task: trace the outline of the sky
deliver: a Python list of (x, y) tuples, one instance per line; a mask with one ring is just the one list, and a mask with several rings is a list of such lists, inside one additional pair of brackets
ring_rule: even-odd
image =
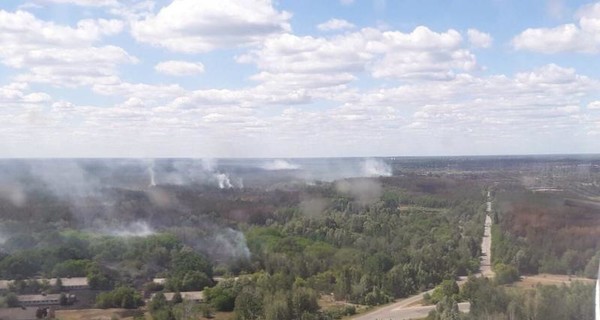
[(20, 1), (0, 1), (0, 157), (143, 157), (334, 157), (600, 153), (600, 2), (551, 0), (328, 0), (172, 0), (42, 0)]

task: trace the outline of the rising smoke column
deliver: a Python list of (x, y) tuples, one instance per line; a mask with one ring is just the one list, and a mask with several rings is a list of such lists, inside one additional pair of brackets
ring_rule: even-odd
[(229, 189), (234, 187), (233, 186), (230, 180), (228, 175), (224, 173), (216, 173), (215, 176), (218, 181), (218, 184), (220, 189), (225, 189), (225, 188)]
[(156, 186), (155, 178), (154, 163), (154, 159), (148, 167), (148, 170), (150, 178), (149, 187), (153, 187)]

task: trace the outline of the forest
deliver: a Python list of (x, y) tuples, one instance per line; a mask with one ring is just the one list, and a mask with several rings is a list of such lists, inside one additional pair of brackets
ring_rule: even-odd
[[(542, 193), (531, 191), (504, 167), (483, 172), (477, 159), (473, 170), (446, 172), (448, 166), (423, 162), (427, 166), (404, 171), (392, 170), (373, 177), (343, 177), (313, 181), (299, 180), (297, 171), (275, 173), (231, 166), (227, 179), (241, 182), (223, 187), (223, 168), (198, 174), (199, 180), (174, 179), (173, 170), (182, 166), (168, 162), (140, 168), (126, 162), (122, 169), (111, 169), (99, 162), (78, 163), (79, 184), (62, 184), (72, 178), (72, 165), (61, 168), (69, 174), (59, 179), (42, 178), (20, 163), (10, 171), (12, 185), (20, 185), (18, 197), (4, 189), (0, 194), (0, 279), (12, 281), (0, 297), (3, 307), (18, 307), (18, 295), (65, 292), (60, 283), (53, 284), (43, 279), (85, 277), (90, 289), (75, 302), (61, 300), (61, 309), (116, 308), (139, 310), (135, 316), (156, 319), (186, 319), (218, 316), (227, 319), (340, 319), (417, 293), (437, 288), (426, 303), (438, 304), (430, 319), (480, 319), (485, 316), (497, 319), (587, 319), (589, 306), (577, 309), (574, 302), (592, 290), (585, 283), (564, 287), (539, 286), (525, 291), (507, 286), (524, 274), (559, 273), (596, 277), (599, 235), (598, 210), (577, 193)], [(489, 190), (493, 200), (492, 257), (497, 278), (493, 281), (472, 277), (479, 272), (483, 229)], [(553, 306), (567, 311), (558, 318), (543, 318), (554, 311), (540, 310), (539, 301), (553, 301)], [(204, 298), (202, 303), (184, 300), (184, 292), (201, 292)], [(470, 315), (459, 315), (455, 304), (467, 301), (471, 303)], [(154, 184), (145, 182), (150, 169), (157, 171)], [(455, 281), (470, 278), (459, 288)]]
[(492, 255), (495, 261), (515, 267), (520, 273), (527, 274), (547, 273), (577, 275), (581, 275), (595, 279), (600, 257), (600, 229), (599, 208), (587, 204), (580, 195), (567, 192), (553, 193), (547, 193), (533, 192), (519, 186), (512, 185), (499, 188), (496, 193), (497, 211), (495, 217), (497, 224), (493, 230), (493, 240)]

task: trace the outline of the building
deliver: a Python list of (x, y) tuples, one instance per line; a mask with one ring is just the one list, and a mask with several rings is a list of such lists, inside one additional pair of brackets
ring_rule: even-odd
[[(17, 296), (20, 303), (23, 307), (32, 306), (57, 305), (61, 303), (60, 299), (62, 294), (32, 294), (30, 295), (21, 295)], [(65, 295), (67, 299), (66, 303), (69, 304), (75, 301), (76, 299), (75, 295), (71, 294)]]
[[(62, 283), (62, 288), (65, 290), (80, 290), (89, 289), (89, 285), (87, 277), (73, 277), (71, 278), (60, 278)], [(4, 291), (8, 291), (11, 284), (15, 283), (15, 280), (0, 280), (0, 292)], [(49, 279), (26, 279), (22, 281), (37, 281), (38, 283), (42, 283), (46, 281), (52, 286), (56, 285), (57, 278), (53, 278)]]
[[(183, 300), (189, 301), (200, 302), (204, 302), (204, 296), (203, 291), (191, 291), (189, 292), (180, 292), (181, 295)], [(167, 301), (172, 301), (176, 293), (174, 292), (167, 292), (163, 293)], [(156, 293), (152, 295), (152, 299), (156, 294)]]
[[(70, 278), (60, 278), (62, 283), (62, 288), (66, 290), (80, 290), (89, 289), (89, 285), (88, 280), (86, 277), (74, 277)], [(53, 279), (49, 279), (49, 281), (51, 285), (55, 285), (57, 280), (56, 278), (51, 278)]]
[(7, 291), (9, 290), (9, 285), (13, 282), (10, 280), (0, 280), (0, 292)]

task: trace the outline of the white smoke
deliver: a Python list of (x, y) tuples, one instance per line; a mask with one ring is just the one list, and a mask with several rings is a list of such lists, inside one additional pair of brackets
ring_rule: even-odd
[(316, 217), (321, 215), (328, 207), (329, 203), (326, 199), (322, 198), (310, 198), (312, 199), (307, 199), (300, 202), (299, 207), (303, 214), (310, 217)]
[(219, 188), (221, 189), (225, 189), (225, 188), (229, 189), (234, 187), (233, 186), (228, 175), (224, 173), (216, 173), (215, 176), (216, 180), (217, 178)]
[(392, 170), (390, 166), (382, 160), (372, 159), (366, 159), (362, 164), (362, 172), (363, 176), (369, 177), (390, 176), (392, 175)]
[(22, 187), (17, 185), (13, 185), (9, 186), (0, 186), (0, 198), (3, 198), (11, 202), (11, 204), (17, 207), (21, 207), (26, 203), (27, 197)]
[(243, 179), (242, 178), (238, 178), (235, 183), (237, 188), (243, 189), (244, 187)]
[(207, 158), (203, 159), (202, 160), (202, 166), (204, 170), (210, 172), (215, 170), (217, 163), (215, 159)]
[(150, 176), (150, 180), (149, 187), (153, 187), (156, 186), (155, 176), (154, 165), (154, 161), (152, 161), (148, 168), (149, 176)]
[(232, 177), (230, 173), (220, 171), (217, 165), (217, 161), (213, 159), (204, 159), (191, 161), (185, 160), (177, 160), (172, 163), (170, 168), (165, 169), (159, 166), (157, 171), (160, 183), (163, 184), (183, 185), (194, 184), (216, 184), (220, 189), (239, 188), (243, 188), (244, 184), (241, 178)]
[(273, 161), (266, 163), (262, 166), (263, 169), (272, 171), (279, 170), (295, 170), (300, 168), (300, 165), (288, 162), (289, 161), (278, 159)]
[(246, 258), (246, 259), (250, 257), (250, 252), (247, 246), (246, 240), (244, 234), (240, 231), (229, 228), (225, 228), (222, 232), (217, 233), (213, 240), (213, 245), (218, 252), (228, 258), (233, 258), (237, 259), (242, 258)]
[(145, 237), (154, 234), (155, 232), (146, 222), (142, 221), (137, 221), (128, 225), (115, 228), (106, 227), (99, 232), (104, 233), (111, 235), (121, 237)]
[(353, 178), (337, 181), (335, 184), (336, 190), (341, 193), (348, 195), (356, 199), (360, 203), (364, 205), (373, 203), (379, 200), (382, 194), (383, 190), (382, 186), (374, 179), (362, 178)]
[(56, 195), (68, 199), (83, 198), (97, 195), (101, 188), (101, 184), (96, 177), (89, 174), (75, 161), (71, 160), (50, 160), (46, 161), (35, 162), (31, 164), (30, 171), (32, 175), (38, 178)]

